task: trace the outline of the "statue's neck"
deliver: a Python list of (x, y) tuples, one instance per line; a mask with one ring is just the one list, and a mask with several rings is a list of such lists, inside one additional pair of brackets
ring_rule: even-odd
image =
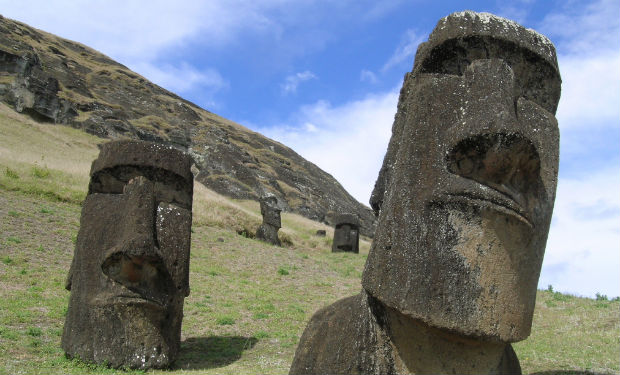
[(507, 344), (503, 343), (480, 341), (426, 325), (420, 321), (408, 317), (388, 307), (385, 307), (385, 320), (387, 324), (386, 330), (393, 348), (393, 355), (396, 372), (400, 374), (498, 374), (500, 370), (500, 364)]

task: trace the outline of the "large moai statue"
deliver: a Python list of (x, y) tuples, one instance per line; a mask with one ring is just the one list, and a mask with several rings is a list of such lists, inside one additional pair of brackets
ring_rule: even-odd
[(62, 347), (68, 356), (115, 367), (125, 367), (145, 369), (167, 367), (174, 361), (179, 351), (184, 298), (189, 294), (189, 263), (192, 213), (193, 177), (190, 170), (191, 158), (186, 154), (168, 146), (148, 142), (132, 141), (115, 141), (103, 145), (91, 168), (88, 195), (84, 201), (75, 251), (66, 286), (71, 293), (62, 339)]
[(359, 218), (353, 214), (339, 214), (334, 219), (335, 223), (334, 234), (332, 245), (332, 252), (348, 252), (359, 253)]
[(261, 240), (277, 246), (282, 246), (278, 236), (278, 231), (281, 227), (281, 210), (278, 206), (278, 202), (276, 196), (272, 194), (268, 194), (268, 195), (261, 197), (259, 201), (263, 221), (257, 230), (256, 237)]
[(419, 46), (413, 70), (405, 77), (391, 139), (371, 202), (378, 215), (378, 225), (362, 278), (362, 292), (318, 311), (311, 319), (301, 338), (291, 369), (290, 374), (398, 373), (521, 374), (520, 364), (510, 344), (525, 339), (530, 333), (538, 280), (548, 233), (557, 183), (559, 131), (555, 117), (561, 83), (554, 47), (546, 37), (508, 20), (485, 13), (460, 12), (441, 19), (427, 41)]

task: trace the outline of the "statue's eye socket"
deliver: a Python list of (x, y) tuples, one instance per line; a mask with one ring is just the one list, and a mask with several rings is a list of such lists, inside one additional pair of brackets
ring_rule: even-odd
[(470, 137), (461, 141), (451, 149), (446, 158), (447, 167), (450, 172), (475, 181), (488, 186), (510, 196), (514, 199), (518, 197), (532, 193), (537, 185), (540, 172), (540, 158), (533, 144), (527, 139), (518, 134), (511, 134), (495, 133)]
[(177, 175), (169, 171), (150, 167), (139, 167), (127, 165), (120, 165), (115, 167), (99, 171), (91, 178), (91, 182), (89, 186), (89, 194), (95, 193), (110, 194), (123, 194), (128, 183), (133, 179), (141, 176), (152, 182), (154, 187), (155, 201), (160, 202), (172, 203), (190, 210), (192, 203), (192, 185)]

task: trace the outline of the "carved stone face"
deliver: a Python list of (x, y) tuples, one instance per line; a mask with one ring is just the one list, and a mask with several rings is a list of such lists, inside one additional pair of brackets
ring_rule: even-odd
[(277, 206), (277, 197), (269, 195), (260, 199), (260, 203), (261, 213), (263, 217), (263, 222), (267, 224), (271, 225), (276, 228), (281, 228), (281, 209)]
[[(559, 75), (547, 61), (515, 43), (507, 36), (505, 40), (481, 39), (479, 43), (498, 57), (459, 59), (468, 52), (455, 52), (450, 49), (466, 43), (467, 38), (442, 40), (431, 40), (418, 50), (415, 73), (408, 77), (405, 108), (401, 128), (394, 132), (399, 138), (390, 142), (394, 155), (374, 241), (363, 276), (363, 286), (373, 296), (404, 314), (438, 327), (485, 339), (510, 342), (524, 339), (529, 335), (537, 285), (552, 212), (557, 180), (559, 132), (554, 114), (559, 96)], [(537, 74), (552, 75), (544, 78), (556, 83), (549, 89), (535, 87), (537, 80), (527, 78)], [(518, 32), (534, 33), (521, 27)]]
[[(164, 146), (143, 142), (113, 142), (103, 146), (99, 158), (93, 163), (89, 193), (84, 203), (74, 258), (67, 285), (71, 295), (62, 342), (62, 346), (69, 355), (100, 363), (105, 362), (115, 367), (124, 366), (141, 368), (166, 367), (175, 359), (179, 346), (184, 296), (189, 295), (189, 259), (191, 228), (192, 183), (188, 157), (179, 151)], [(176, 161), (178, 165), (165, 165)]]
[(341, 214), (336, 217), (336, 224), (334, 230), (334, 236), (332, 246), (332, 252), (348, 252), (359, 253), (359, 219), (351, 214)]

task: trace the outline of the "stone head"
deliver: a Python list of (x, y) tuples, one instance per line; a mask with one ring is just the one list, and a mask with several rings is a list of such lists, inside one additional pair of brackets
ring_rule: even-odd
[(268, 194), (259, 200), (260, 204), (261, 214), (263, 218), (263, 222), (267, 224), (271, 225), (278, 229), (281, 228), (281, 210), (278, 206), (278, 202), (276, 196), (272, 194)]
[(93, 162), (88, 194), (84, 202), (74, 257), (67, 283), (71, 296), (61, 345), (69, 355), (97, 362), (105, 362), (115, 367), (124, 366), (143, 368), (168, 366), (175, 358), (180, 343), (180, 334), (184, 297), (189, 294), (189, 260), (191, 232), (193, 179), (190, 171), (191, 159), (184, 153), (168, 146), (148, 142), (130, 141), (118, 141), (104, 144), (97, 159)]
[(386, 159), (388, 167), (377, 184), (386, 188), (374, 204), (380, 207), (378, 225), (363, 276), (362, 286), (373, 296), (404, 314), (436, 327), (483, 339), (510, 342), (521, 340), (529, 336), (538, 281), (554, 202), (558, 171), (559, 133), (555, 115), (561, 84), (554, 47), (546, 37), (508, 20), (485, 13), (460, 12), (441, 19), (428, 40), (418, 48), (413, 71), (407, 77)]
[(334, 236), (332, 246), (332, 252), (350, 252), (359, 253), (359, 218), (353, 214), (338, 214), (334, 219), (335, 224), (334, 231)]

